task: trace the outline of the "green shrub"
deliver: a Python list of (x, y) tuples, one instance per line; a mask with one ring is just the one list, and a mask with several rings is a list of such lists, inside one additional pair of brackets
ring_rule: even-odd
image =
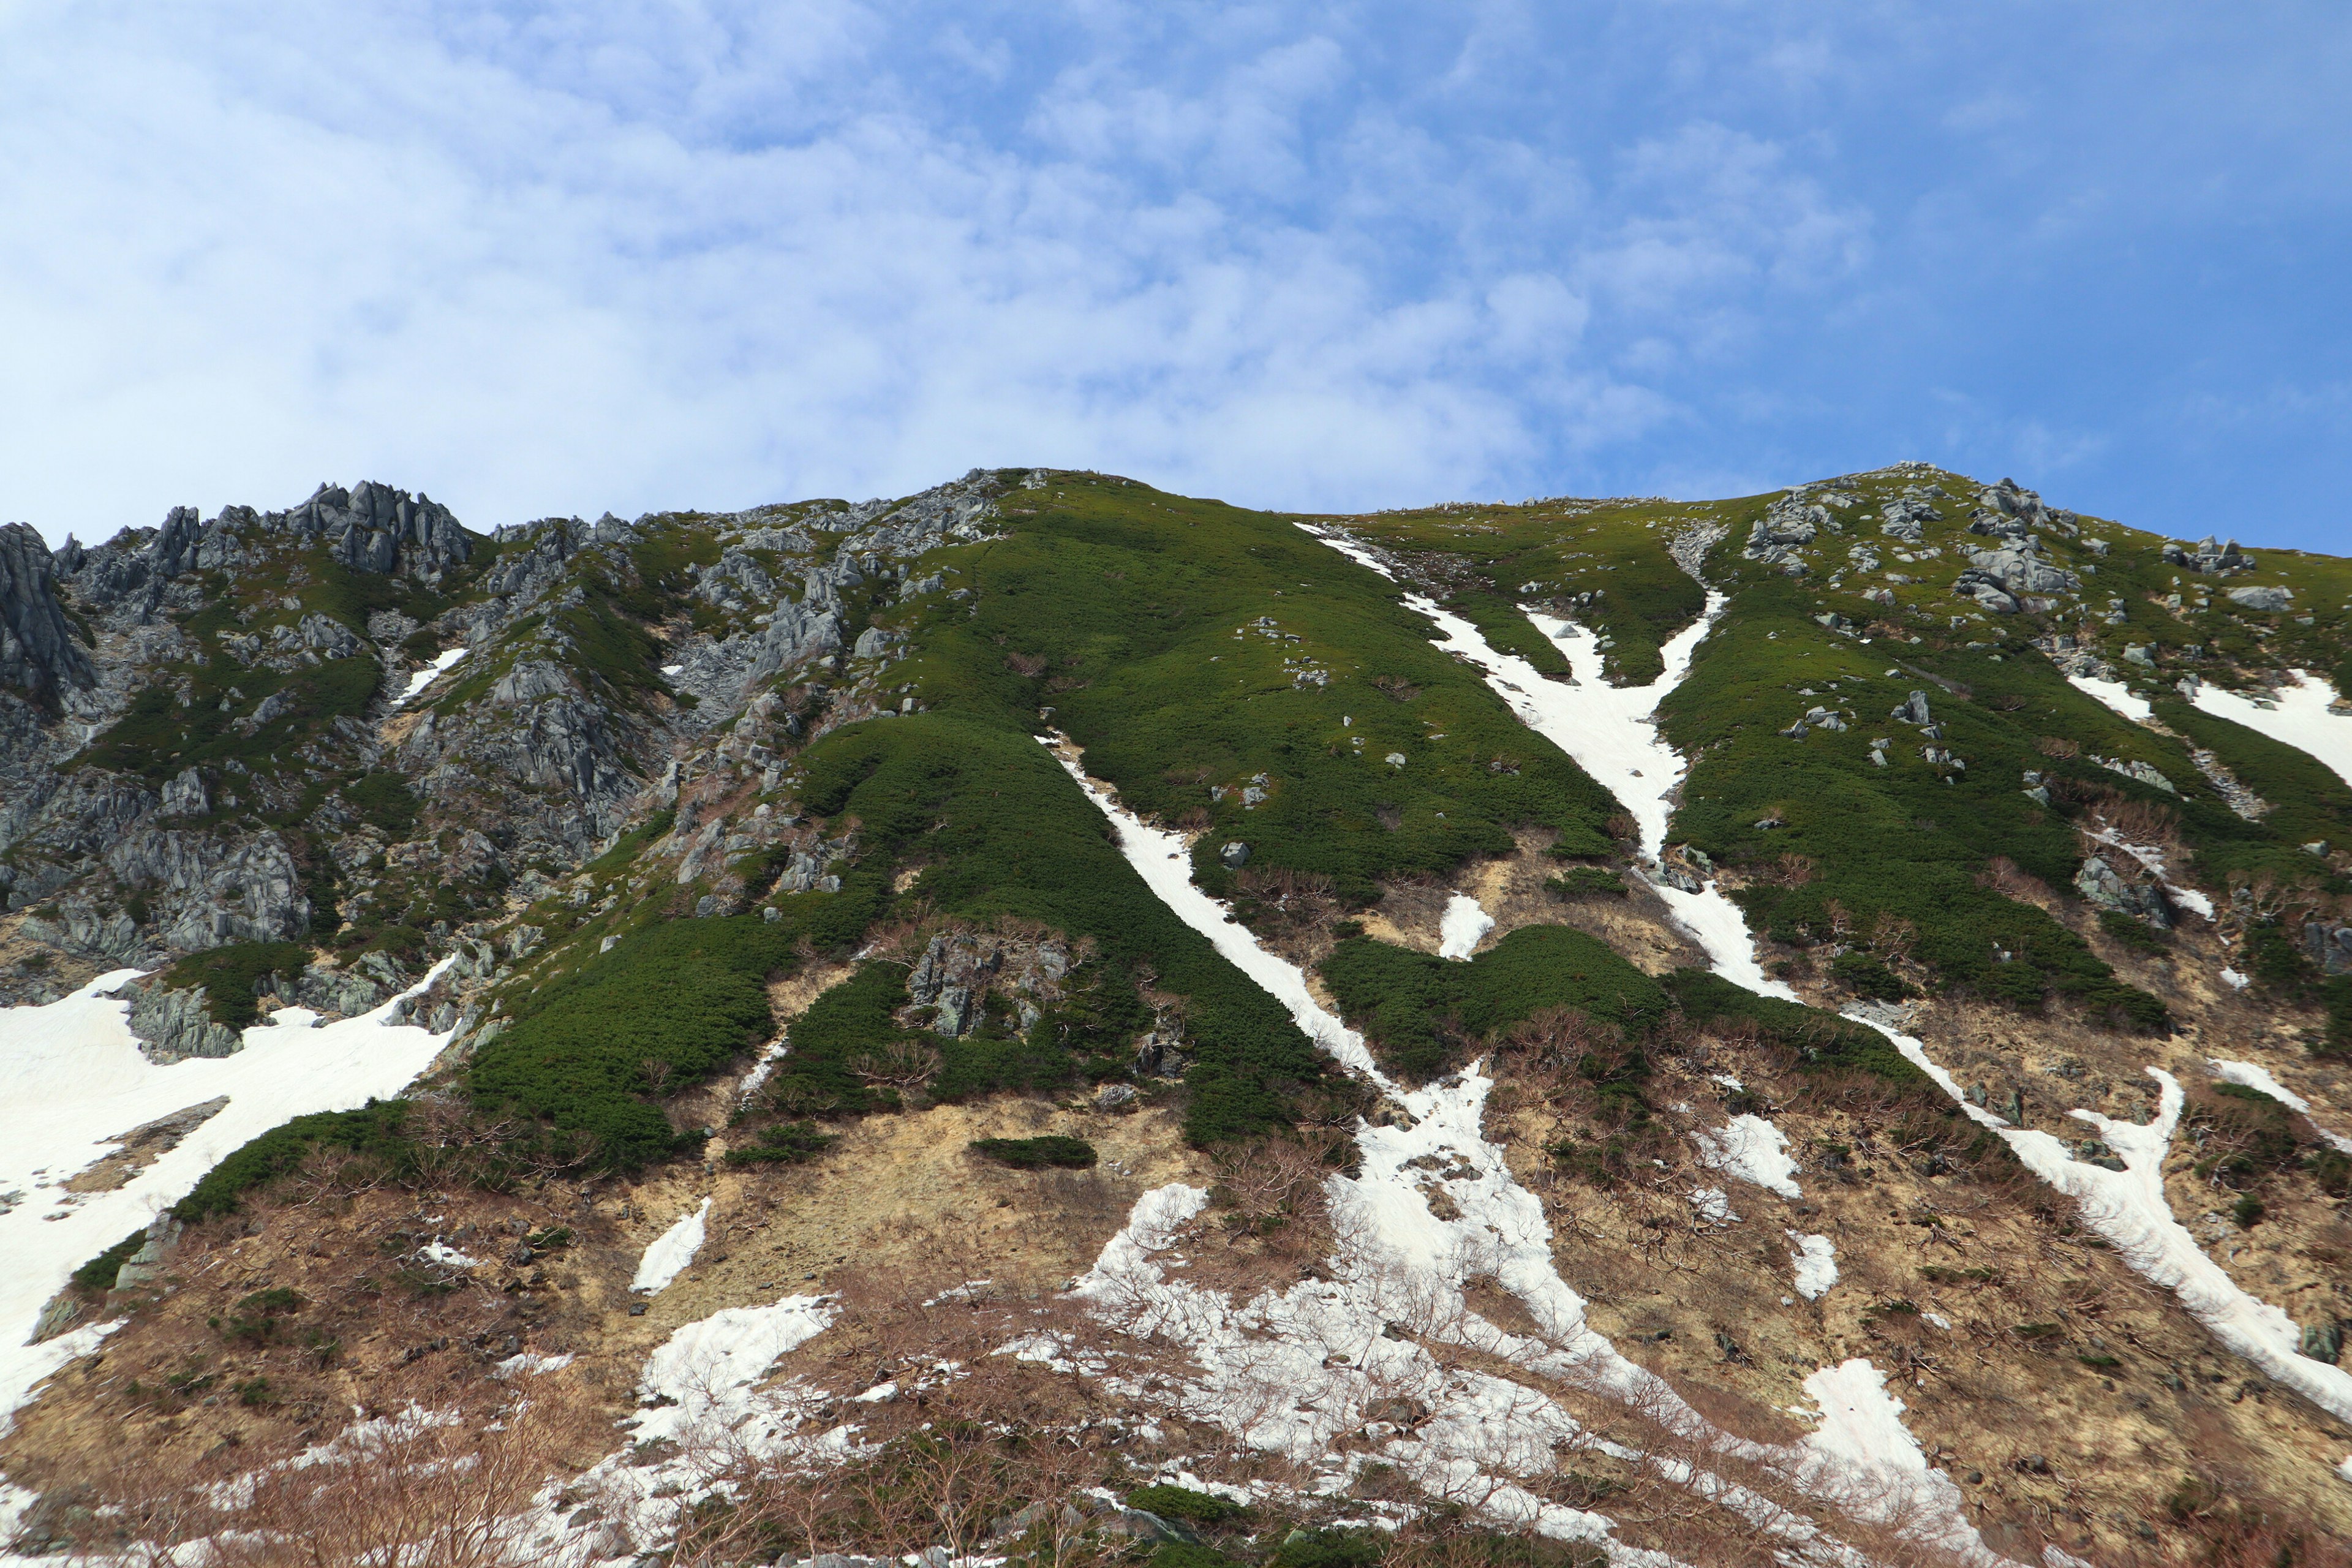
[(1627, 888), (1620, 874), (1607, 868), (1589, 866), (1575, 866), (1547, 880), (1547, 889), (1561, 898), (1594, 896), (1627, 897)]
[(190, 1224), (234, 1210), (246, 1192), (266, 1184), (297, 1169), (317, 1147), (327, 1146), (377, 1157), (391, 1170), (406, 1170), (414, 1161), (415, 1147), (403, 1132), (407, 1108), (404, 1102), (371, 1100), (365, 1107), (351, 1110), (319, 1112), (299, 1117), (264, 1133), (232, 1152), (203, 1178), (171, 1211), (174, 1217)]
[(1832, 961), (1830, 966), (1832, 976), (1859, 996), (1891, 1001), (1901, 1000), (1913, 994), (1913, 988), (1882, 961), (1863, 952), (1848, 952)]
[(145, 1244), (144, 1229), (133, 1232), (113, 1246), (77, 1268), (70, 1276), (73, 1288), (86, 1293), (95, 1294), (111, 1290), (121, 1267)]
[(404, 777), (395, 773), (379, 772), (366, 774), (342, 789), (343, 800), (362, 820), (380, 829), (393, 841), (404, 840), (415, 829), (420, 807), (419, 801)]
[(991, 1138), (971, 1141), (970, 1148), (982, 1157), (1018, 1169), (1060, 1168), (1087, 1169), (1097, 1164), (1098, 1156), (1092, 1145), (1080, 1138), (1051, 1134), (1022, 1139)]
[(2116, 910), (2102, 910), (2099, 917), (2099, 924), (2103, 932), (2126, 947), (2143, 953), (2160, 954), (2168, 950), (2165, 939), (2145, 921)]
[(1687, 1020), (1700, 1026), (1725, 1020), (1753, 1024), (1760, 1042), (1791, 1058), (1801, 1068), (1851, 1069), (1909, 1088), (1932, 1087), (1929, 1079), (1887, 1037), (1864, 1025), (1797, 1003), (1759, 995), (1708, 972), (1685, 967), (1662, 978), (1663, 985)]
[(821, 1131), (813, 1121), (802, 1121), (775, 1124), (764, 1130), (754, 1143), (729, 1149), (724, 1159), (730, 1166), (761, 1163), (800, 1163), (811, 1160), (838, 1141), (836, 1136)]
[(1514, 931), (1467, 963), (1449, 961), (1360, 936), (1339, 942), (1319, 969), (1349, 1024), (1361, 1029), (1385, 1069), (1423, 1081), (1455, 1067), (1472, 1042), (1491, 1041), (1539, 1011), (1570, 1007), (1638, 1035), (1655, 1026), (1666, 1015), (1665, 998), (1657, 984), (1591, 935), (1562, 926), (1533, 926)]
[(2265, 1213), (2265, 1206), (2260, 1199), (2251, 1193), (2240, 1196), (2231, 1206), (2231, 1212), (2233, 1219), (2242, 1228), (2250, 1228), (2262, 1220)]
[(1127, 1505), (1168, 1519), (1180, 1520), (1197, 1524), (1216, 1526), (1244, 1518), (1251, 1512), (1246, 1506), (1219, 1496), (1166, 1483), (1139, 1487), (1126, 1495)]
[(1373, 1568), (1386, 1553), (1388, 1539), (1377, 1531), (1327, 1529), (1293, 1531), (1268, 1560), (1268, 1568)]

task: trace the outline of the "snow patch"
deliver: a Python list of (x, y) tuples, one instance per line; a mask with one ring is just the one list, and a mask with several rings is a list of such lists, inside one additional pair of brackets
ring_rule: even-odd
[(712, 1199), (706, 1197), (696, 1211), (682, 1216), (646, 1248), (630, 1288), (635, 1293), (656, 1294), (667, 1287), (689, 1266), (705, 1241), (707, 1218)]
[(407, 687), (392, 700), (388, 707), (396, 710), (419, 695), (439, 677), (465, 657), (468, 650), (462, 647), (443, 650), (430, 663), (412, 673)]
[(2286, 1312), (2251, 1295), (2210, 1258), (2171, 1212), (2163, 1187), (2163, 1164), (2186, 1098), (2172, 1075), (2152, 1066), (2146, 1069), (2160, 1087), (2159, 1110), (2147, 1125), (2116, 1121), (2094, 1110), (2076, 1109), (2070, 1115), (2090, 1125), (2126, 1167), (2120, 1173), (2074, 1159), (2064, 1142), (2046, 1131), (2013, 1127), (1967, 1101), (1948, 1073), (1933, 1067), (1919, 1043), (1858, 1009), (1846, 1014), (1888, 1036), (1906, 1056), (1928, 1069), (1971, 1119), (2000, 1132), (2027, 1167), (2058, 1191), (2077, 1200), (2084, 1219), (2137, 1273), (2173, 1292), (2220, 1342), (2340, 1419), (2352, 1420), (2352, 1372), (2300, 1354), (2301, 1329)]
[[(2235, 1060), (2209, 1059), (2209, 1066), (2217, 1076), (2225, 1081), (2255, 1089), (2311, 1120), (2309, 1101), (2281, 1085), (2269, 1071), (2257, 1064)], [(2326, 1131), (2313, 1121), (2314, 1129), (2325, 1139), (2341, 1152), (2352, 1154), (2352, 1139)]]
[(479, 1267), (482, 1261), (446, 1244), (436, 1237), (433, 1241), (419, 1248), (415, 1256), (422, 1260), (445, 1268), (469, 1268)]
[(1219, 952), (1284, 1005), (1301, 1029), (1342, 1065), (1385, 1087), (1388, 1081), (1379, 1072), (1360, 1036), (1347, 1027), (1316, 1001), (1298, 969), (1264, 949), (1252, 932), (1234, 921), (1224, 908), (1192, 882), (1189, 846), (1180, 835), (1149, 826), (1121, 805), (1107, 788), (1088, 777), (1072, 749), (1055, 736), (1039, 738), (1115, 826), (1122, 854), (1160, 900), (1184, 923), (1209, 939)]
[(1808, 1300), (1818, 1300), (1839, 1279), (1833, 1245), (1827, 1237), (1788, 1230), (1783, 1232), (1798, 1249), (1792, 1256), (1795, 1291)]
[(2199, 710), (2231, 721), (2302, 751), (2326, 764), (2347, 784), (2352, 784), (2352, 716), (2335, 708), (2341, 699), (2326, 679), (2299, 668), (2289, 671), (2293, 682), (2281, 684), (2273, 700), (2266, 701), (2200, 683), (2190, 700)]
[(2153, 718), (2153, 710), (2149, 701), (2133, 694), (2126, 684), (2081, 675), (2069, 675), (2068, 682), (2095, 699), (2113, 710), (2135, 722), (2146, 723)]
[(1693, 1190), (1688, 1195), (1694, 1210), (1701, 1219), (1712, 1224), (1738, 1223), (1741, 1217), (1731, 1206), (1726, 1191), (1720, 1187), (1710, 1186)]
[(1820, 1427), (1805, 1440), (1806, 1447), (1836, 1468), (1848, 1489), (1842, 1501), (1850, 1512), (1882, 1522), (1904, 1524), (1903, 1533), (1972, 1559), (1995, 1561), (1966, 1520), (1964, 1498), (1958, 1485), (1941, 1470), (1928, 1467), (1926, 1454), (1901, 1420), (1904, 1404), (1886, 1391), (1885, 1375), (1869, 1359), (1857, 1357), (1811, 1373), (1801, 1386), (1820, 1408)]
[[(289, 1007), (243, 1032), (243, 1049), (227, 1057), (160, 1064), (146, 1057), (126, 1026), (131, 1004), (110, 994), (141, 972), (114, 970), (51, 1005), (0, 1009), (0, 1193), (23, 1191), (26, 1198), (0, 1214), (0, 1430), (39, 1384), (69, 1361), (91, 1352), (112, 1325), (89, 1325), (39, 1345), (26, 1344), (43, 1306), (65, 1284), (72, 1269), (150, 1224), (232, 1151), (299, 1114), (353, 1108), (399, 1092), (441, 1052), (450, 1037), (400, 1020), (401, 1005), (439, 979), (446, 959), (415, 987), (365, 1015), (314, 1026), (316, 1015)], [(121, 1187), (109, 1192), (68, 1193), (64, 1182), (116, 1149), (121, 1133), (221, 1096), (229, 1103)]]
[(1700, 1149), (1701, 1163), (1790, 1199), (1801, 1197), (1801, 1191), (1792, 1178), (1798, 1167), (1788, 1154), (1786, 1136), (1770, 1121), (1753, 1114), (1741, 1114), (1719, 1131), (1696, 1130), (1692, 1137)]
[(1455, 892), (1450, 898), (1441, 921), (1439, 955), (1444, 958), (1467, 962), (1477, 944), (1496, 923), (1475, 899)]

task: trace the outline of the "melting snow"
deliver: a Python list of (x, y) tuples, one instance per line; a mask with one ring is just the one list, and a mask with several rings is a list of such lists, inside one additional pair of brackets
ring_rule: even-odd
[(1965, 1519), (1965, 1502), (1958, 1486), (1943, 1471), (1929, 1468), (1925, 1453), (1900, 1419), (1903, 1403), (1886, 1391), (1885, 1376), (1867, 1358), (1853, 1358), (1811, 1374), (1802, 1387), (1820, 1407), (1820, 1428), (1806, 1439), (1806, 1447), (1838, 1466), (1853, 1489), (1844, 1500), (1849, 1511), (1885, 1522), (1911, 1521), (1918, 1538), (1969, 1555), (1990, 1556)]
[[(2229, 1082), (2252, 1088), (2276, 1100), (2310, 1120), (2310, 1105), (2304, 1098), (2281, 1085), (2268, 1070), (2256, 1064), (2235, 1060), (2209, 1059), (2209, 1065), (2216, 1076)], [(2352, 1154), (2352, 1139), (2320, 1129), (2315, 1120), (2313, 1125), (2321, 1136), (2341, 1152)]]
[(1801, 1189), (1792, 1178), (1798, 1167), (1788, 1154), (1786, 1136), (1769, 1121), (1752, 1113), (1737, 1116), (1721, 1131), (1695, 1130), (1692, 1137), (1700, 1149), (1702, 1163), (1792, 1200), (1801, 1196)]
[[(1226, 910), (1192, 883), (1189, 847), (1181, 835), (1150, 827), (1120, 806), (1109, 794), (1084, 773), (1081, 763), (1066, 749), (1055, 750), (1058, 761), (1115, 826), (1123, 855), (1173, 913), (1213, 942), (1218, 952), (1283, 1004), (1301, 1028), (1339, 1063), (1385, 1086), (1360, 1037), (1319, 1005), (1298, 969), (1265, 950), (1248, 930), (1234, 921)], [(1053, 748), (1055, 737), (1045, 740)]]
[[(1541, 1381), (1576, 1384), (1651, 1411), (1666, 1426), (1715, 1450), (1776, 1466), (1814, 1495), (1874, 1506), (1886, 1489), (1881, 1471), (1814, 1448), (1772, 1449), (1715, 1430), (1660, 1378), (1625, 1358), (1586, 1322), (1586, 1301), (1559, 1275), (1541, 1203), (1513, 1177), (1503, 1150), (1485, 1139), (1481, 1123), (1490, 1081), (1476, 1063), (1454, 1079), (1416, 1090), (1402, 1090), (1359, 1065), (1406, 1113), (1403, 1125), (1358, 1124), (1359, 1173), (1328, 1181), (1340, 1254), (1330, 1261), (1332, 1276), (1237, 1303), (1162, 1266), (1160, 1258), (1209, 1201), (1206, 1191), (1178, 1183), (1147, 1193), (1074, 1291), (1133, 1332), (1163, 1333), (1194, 1352), (1202, 1373), (1181, 1396), (1189, 1414), (1218, 1424), (1253, 1446), (1304, 1458), (1329, 1453), (1334, 1436), (1363, 1426), (1376, 1401), (1407, 1393), (1431, 1408), (1429, 1418), (1388, 1440), (1383, 1456), (1441, 1496), (1478, 1496), (1486, 1512), (1560, 1537), (1604, 1540), (1612, 1525), (1604, 1517), (1546, 1502), (1501, 1478), (1550, 1469), (1558, 1443), (1600, 1443), (1532, 1383), (1440, 1365), (1415, 1336), (1474, 1346)], [(1181, 839), (1144, 827), (1063, 752), (1062, 762), (1116, 826), (1123, 853), (1175, 911), (1286, 1003), (1305, 1029), (1347, 1065), (1369, 1064), (1361, 1039), (1315, 1004), (1300, 971), (1263, 949), (1191, 882)], [(1670, 1459), (1644, 1460), (1790, 1540), (1812, 1541), (1815, 1527), (1754, 1494)], [(1491, 1278), (1525, 1305), (1541, 1337), (1511, 1334), (1469, 1308), (1461, 1289), (1472, 1276)], [(1782, 1138), (1759, 1118), (1730, 1135), (1743, 1164), (1794, 1194)], [(1963, 1519), (1934, 1509), (1929, 1529), (1976, 1562), (1995, 1562)], [(1423, 1185), (1434, 1167), (1454, 1218), (1438, 1217)]]
[(2152, 705), (2146, 700), (2134, 695), (2122, 682), (2104, 680), (2085, 676), (2071, 675), (2066, 678), (2070, 683), (2124, 717), (2138, 723), (2145, 723), (2153, 718)]
[(1441, 921), (1439, 954), (1444, 958), (1466, 961), (1471, 957), (1478, 942), (1496, 923), (1475, 898), (1454, 892), (1450, 898)]
[(653, 1295), (667, 1288), (689, 1266), (705, 1241), (707, 1218), (712, 1201), (707, 1196), (695, 1212), (682, 1216), (646, 1248), (631, 1287), (632, 1291)]
[(424, 1260), (444, 1268), (468, 1268), (478, 1267), (482, 1261), (446, 1244), (437, 1237), (418, 1249), (416, 1256)]
[(422, 692), (435, 680), (467, 655), (467, 649), (462, 647), (444, 650), (427, 665), (412, 673), (406, 689), (394, 698), (389, 706), (395, 710), (404, 705)]
[(2200, 683), (2191, 700), (2200, 710), (2227, 719), (2308, 753), (2327, 766), (2348, 784), (2352, 784), (2352, 716), (2332, 709), (2338, 696), (2327, 679), (2303, 669), (2294, 669), (2294, 684), (2283, 684), (2269, 705), (2236, 692)]
[[(424, 990), (446, 967), (446, 959), (415, 988), (366, 1015), (316, 1026), (314, 1014), (289, 1007), (244, 1032), (244, 1049), (228, 1057), (159, 1064), (147, 1058), (127, 1028), (128, 1002), (106, 995), (139, 973), (114, 971), (47, 1005), (0, 1009), (0, 1192), (24, 1190), (27, 1199), (0, 1214), (0, 1430), (35, 1386), (63, 1364), (92, 1351), (113, 1325), (89, 1325), (38, 1345), (26, 1344), (40, 1310), (75, 1268), (120, 1241), (185, 1194), (222, 1157), (299, 1113), (352, 1108), (400, 1091), (440, 1053), (449, 1037), (394, 1020), (401, 1001)], [(110, 1192), (68, 1193), (63, 1181), (115, 1150), (116, 1136), (188, 1107), (226, 1095), (229, 1104), (121, 1187)]]
[(2251, 1295), (2210, 1258), (2173, 1215), (2164, 1191), (2163, 1165), (2185, 1099), (2174, 1077), (2153, 1066), (2146, 1069), (2161, 1089), (2158, 1113), (2146, 1125), (2120, 1121), (2084, 1109), (2074, 1110), (2126, 1164), (2120, 1173), (2074, 1159), (2064, 1142), (2046, 1131), (2015, 1128), (1969, 1102), (1947, 1072), (1930, 1064), (1920, 1043), (1857, 1009), (1848, 1014), (1887, 1035), (1911, 1058), (1929, 1070), (1971, 1119), (2000, 1132), (2028, 1167), (2058, 1191), (2078, 1201), (2083, 1217), (2137, 1272), (2176, 1293), (2186, 1309), (2224, 1345), (2339, 1418), (2352, 1421), (2352, 1372), (2300, 1354), (2300, 1328), (2284, 1311)]
[(1711, 1186), (1694, 1190), (1689, 1194), (1689, 1200), (1699, 1217), (1712, 1224), (1738, 1223), (1741, 1216), (1731, 1207), (1727, 1194), (1723, 1188)]
[(1794, 1289), (1807, 1300), (1816, 1300), (1836, 1283), (1839, 1276), (1835, 1262), (1835, 1249), (1830, 1239), (1823, 1236), (1789, 1230), (1784, 1233), (1799, 1248), (1791, 1257), (1794, 1267)]

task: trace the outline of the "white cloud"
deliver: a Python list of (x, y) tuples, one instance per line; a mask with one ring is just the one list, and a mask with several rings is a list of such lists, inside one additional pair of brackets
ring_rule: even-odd
[[(1990, 77), (1885, 81), (1873, 63), (1944, 58), (1952, 37), (1896, 5), (1850, 28), (1786, 28), (1751, 6), (1701, 5), (1587, 16), (1494, 0), (1440, 16), (1366, 4), (1207, 3), (1181, 12), (1112, 0), (939, 8), (830, 0), (344, 5), (41, 0), (0, 13), (0, 204), (15, 243), (1, 251), (0, 515), (89, 535), (155, 520), (170, 503), (292, 502), (322, 478), (377, 477), (435, 492), (478, 527), (535, 515), (902, 491), (983, 462), (1090, 465), (1239, 501), (1325, 507), (1641, 482), (1653, 473), (1775, 473), (1815, 448), (1786, 427), (1834, 411), (1813, 340), (1887, 328), (1896, 299), (1925, 317), (1948, 268), (2000, 254), (1978, 234), (1925, 242), (1930, 216), (2057, 244), (2119, 220), (2091, 184), (2031, 204), (1961, 178), (1912, 192), (1862, 177), (1884, 149), (1808, 105), (1858, 92), (1936, 136)], [(1911, 424), (1940, 424), (1932, 387), (1967, 382), (1980, 432), (2080, 431), (2039, 449), (2089, 468), (2129, 456), (2079, 411), (2032, 405), (2032, 379), (1969, 380), (1959, 364), (1919, 379)], [(1880, 213), (1893, 189), (1911, 227), (1890, 233)]]

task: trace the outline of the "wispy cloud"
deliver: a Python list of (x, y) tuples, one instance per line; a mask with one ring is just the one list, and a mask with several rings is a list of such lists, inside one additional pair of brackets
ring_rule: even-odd
[[(1976, 432), (2070, 431), (2039, 448), (2085, 477), (2137, 471), (2132, 415), (2042, 405), (2037, 376), (1977, 366), (2010, 288), (2064, 289), (2052, 250), (2120, 242), (2115, 192), (2146, 176), (2129, 159), (2095, 172), (2057, 152), (1964, 163), (1958, 149), (2019, 134), (1994, 102), (2056, 113), (2032, 75), (1966, 79), (1971, 45), (1934, 12), (1888, 5), (1844, 26), (1787, 26), (1744, 5), (1413, 8), (1350, 3), (929, 6), (843, 1), (311, 6), (38, 2), (0, 15), (0, 208), (16, 242), (1, 250), (0, 513), (87, 535), (153, 520), (171, 502), (291, 501), (321, 478), (381, 477), (431, 490), (480, 525), (541, 514), (901, 491), (982, 462), (1097, 466), (1241, 501), (1326, 508), (1853, 468), (1946, 422), (1930, 387), (1965, 384)], [(2282, 63), (2239, 48), (2237, 79), (2208, 94), (2264, 146), (2280, 134), (2239, 79)]]

